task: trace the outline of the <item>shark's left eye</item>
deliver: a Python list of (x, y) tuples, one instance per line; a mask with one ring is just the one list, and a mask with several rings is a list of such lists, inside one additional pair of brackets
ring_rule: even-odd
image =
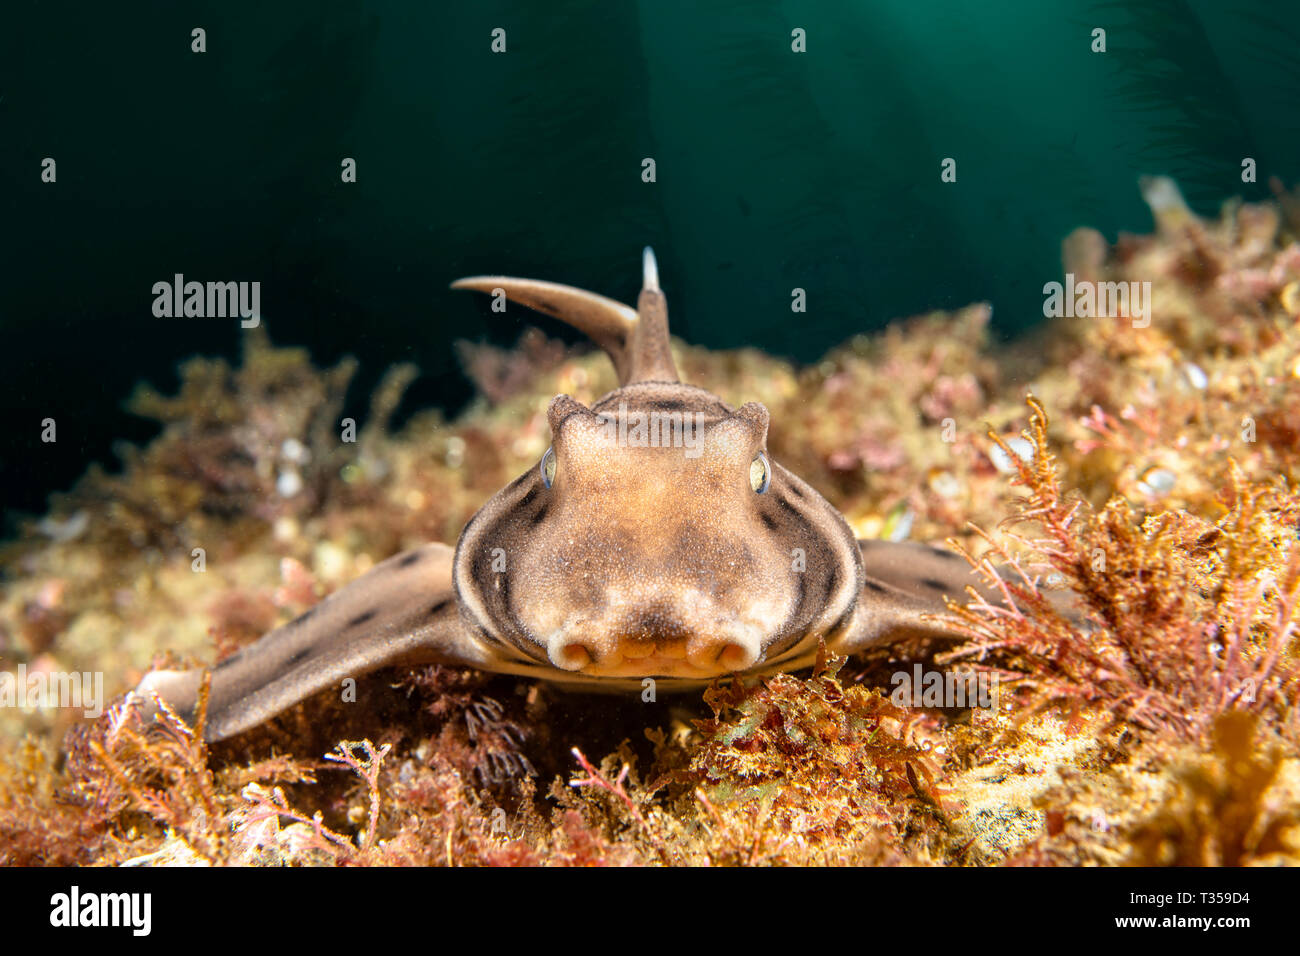
[(556, 473), (557, 463), (552, 445), (547, 449), (541, 460), (539, 468), (545, 487), (549, 489), (552, 485)]
[(769, 462), (764, 453), (760, 452), (752, 461), (750, 467), (750, 480), (751, 488), (757, 493), (761, 494), (766, 492), (770, 483), (771, 472)]

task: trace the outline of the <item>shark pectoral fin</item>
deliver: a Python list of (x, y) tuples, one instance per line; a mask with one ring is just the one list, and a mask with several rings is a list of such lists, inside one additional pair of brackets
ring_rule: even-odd
[[(910, 636), (955, 637), (945, 598), (964, 605), (970, 601), (969, 586), (996, 606), (1004, 603), (1002, 595), (988, 588), (984, 581), (961, 555), (948, 549), (909, 542), (859, 540), (865, 572), (864, 585), (850, 630), (837, 649), (851, 652)], [(1075, 626), (1085, 626), (1084, 614), (1078, 596), (1069, 591), (1048, 591), (1048, 601)]]
[(643, 286), (636, 309), (601, 295), (559, 283), (502, 276), (478, 276), (463, 278), (450, 283), (452, 289), (467, 289), (492, 294), (499, 288), (508, 299), (561, 320), (583, 332), (610, 357), (622, 385), (643, 381), (679, 381), (670, 351), (666, 300), (659, 286), (657, 265), (652, 251), (647, 247), (643, 253)]
[[(441, 544), (430, 544), (388, 559), (296, 619), (267, 633), (261, 639), (210, 669), (211, 685), (203, 737), (210, 742), (225, 739), (260, 723), (319, 691), (388, 666), (466, 662), (473, 658), (473, 640), (461, 620), (452, 582), (453, 549)], [(155, 671), (145, 676), (135, 692), (149, 700), (154, 692), (185, 718), (193, 722), (204, 668), (185, 671)]]

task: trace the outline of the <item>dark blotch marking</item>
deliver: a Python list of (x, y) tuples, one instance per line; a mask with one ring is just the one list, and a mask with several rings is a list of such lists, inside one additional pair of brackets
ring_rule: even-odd
[(841, 570), (838, 564), (833, 565), (826, 587), (822, 597), (822, 602), (824, 606), (837, 591), (841, 580)]
[(936, 591), (946, 592), (950, 590), (949, 586), (943, 582), (929, 577), (920, 579), (920, 583), (926, 587)]
[(407, 555), (398, 561), (397, 568), (407, 568), (419, 562), (423, 556), (422, 552), (417, 551)]
[(452, 603), (450, 598), (445, 598), (432, 606), (428, 612), (431, 617), (440, 613)]
[(218, 672), (228, 668), (234, 665), (241, 659), (241, 653), (237, 653), (214, 665), (213, 672)]
[(776, 500), (781, 508), (802, 525), (805, 534), (815, 539), (819, 537), (816, 532), (816, 525), (802, 512), (783, 497), (778, 497)]
[(777, 520), (767, 513), (765, 512), (760, 512), (759, 516), (766, 527), (770, 530), (775, 530), (778, 526)]
[(537, 486), (534, 486), (516, 502), (516, 507), (521, 507), (526, 506), (534, 500), (538, 494), (538, 490)]
[(294, 653), (285, 663), (284, 667), (286, 668), (294, 666), (309, 656), (311, 652), (311, 647), (300, 650)]
[(694, 413), (698, 412), (721, 419), (728, 416), (728, 412), (725, 406), (716, 400), (710, 401), (703, 401), (695, 399), (657, 399), (644, 402), (644, 407), (649, 409), (670, 412)]
[(932, 548), (931, 550), (934, 555), (945, 560), (964, 560), (960, 554), (952, 551), (936, 548)]
[(316, 605), (306, 611), (302, 614), (285, 625), (286, 628), (296, 627), (304, 623), (313, 616), (320, 605)]
[[(637, 397), (628, 402), (628, 411), (644, 411), (653, 410), (667, 412), (681, 412), (685, 414), (702, 413), (708, 418), (719, 420), (727, 419), (731, 414), (725, 405), (716, 398), (703, 390), (685, 386), (692, 394), (685, 398), (670, 398)], [(618, 399), (628, 399), (621, 389), (606, 397), (592, 406), (592, 411), (598, 414), (608, 414), (618, 408)], [(682, 383), (661, 382), (679, 389), (683, 388)]]
[(875, 593), (887, 593), (887, 588), (880, 584), (872, 580), (869, 579), (865, 581), (865, 587), (869, 590)]
[(521, 634), (525, 632), (523, 627), (513, 612), (510, 602), (511, 578), (510, 573), (495, 573), (493, 579), (495, 586), (489, 590), (484, 588), (484, 593), (488, 597), (487, 610), (490, 621), (499, 629), (502, 625), (502, 621), (510, 622), (516, 632)]
[(547, 515), (549, 510), (549, 505), (543, 502), (534, 512), (529, 518), (529, 523), (534, 526), (541, 523)]
[(354, 628), (364, 624), (376, 617), (378, 613), (378, 609), (372, 609), (358, 615), (347, 622), (347, 628)]

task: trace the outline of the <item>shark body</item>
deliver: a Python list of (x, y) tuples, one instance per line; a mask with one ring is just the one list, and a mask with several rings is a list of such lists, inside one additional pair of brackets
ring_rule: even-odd
[[(537, 464), (491, 498), (464, 527), (455, 549), (434, 542), (385, 560), (302, 615), (213, 667), (204, 737), (213, 742), (245, 731), (318, 691), (383, 667), (439, 663), (540, 678), (586, 689), (640, 688), (647, 677), (665, 689), (691, 689), (726, 674), (756, 675), (812, 665), (821, 643), (845, 655), (908, 635), (944, 633), (944, 597), (961, 598), (975, 580), (967, 563), (954, 552), (917, 543), (857, 540), (839, 512), (816, 490), (767, 456), (768, 410), (758, 402), (732, 408), (705, 389), (679, 381), (669, 346), (667, 309), (653, 254), (644, 250), (642, 288), (635, 309), (600, 295), (555, 283), (498, 276), (463, 278), (452, 287), (497, 294), (576, 326), (610, 355), (621, 385), (589, 408), (563, 394), (547, 410), (553, 443)], [(205, 669), (151, 671), (136, 693), (158, 696), (192, 717)]]

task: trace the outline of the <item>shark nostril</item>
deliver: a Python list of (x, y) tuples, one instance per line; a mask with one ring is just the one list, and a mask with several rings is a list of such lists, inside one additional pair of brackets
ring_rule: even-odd
[(730, 671), (742, 670), (753, 664), (757, 658), (757, 654), (754, 649), (735, 642), (727, 642), (722, 648), (717, 659), (719, 664)]
[(579, 668), (589, 663), (592, 659), (589, 649), (583, 645), (575, 643), (566, 645), (561, 650), (564, 661), (563, 666)]
[(568, 671), (577, 671), (591, 664), (594, 658), (589, 647), (580, 642), (568, 640), (557, 640), (551, 642), (548, 648), (548, 656), (552, 664), (558, 668)]

